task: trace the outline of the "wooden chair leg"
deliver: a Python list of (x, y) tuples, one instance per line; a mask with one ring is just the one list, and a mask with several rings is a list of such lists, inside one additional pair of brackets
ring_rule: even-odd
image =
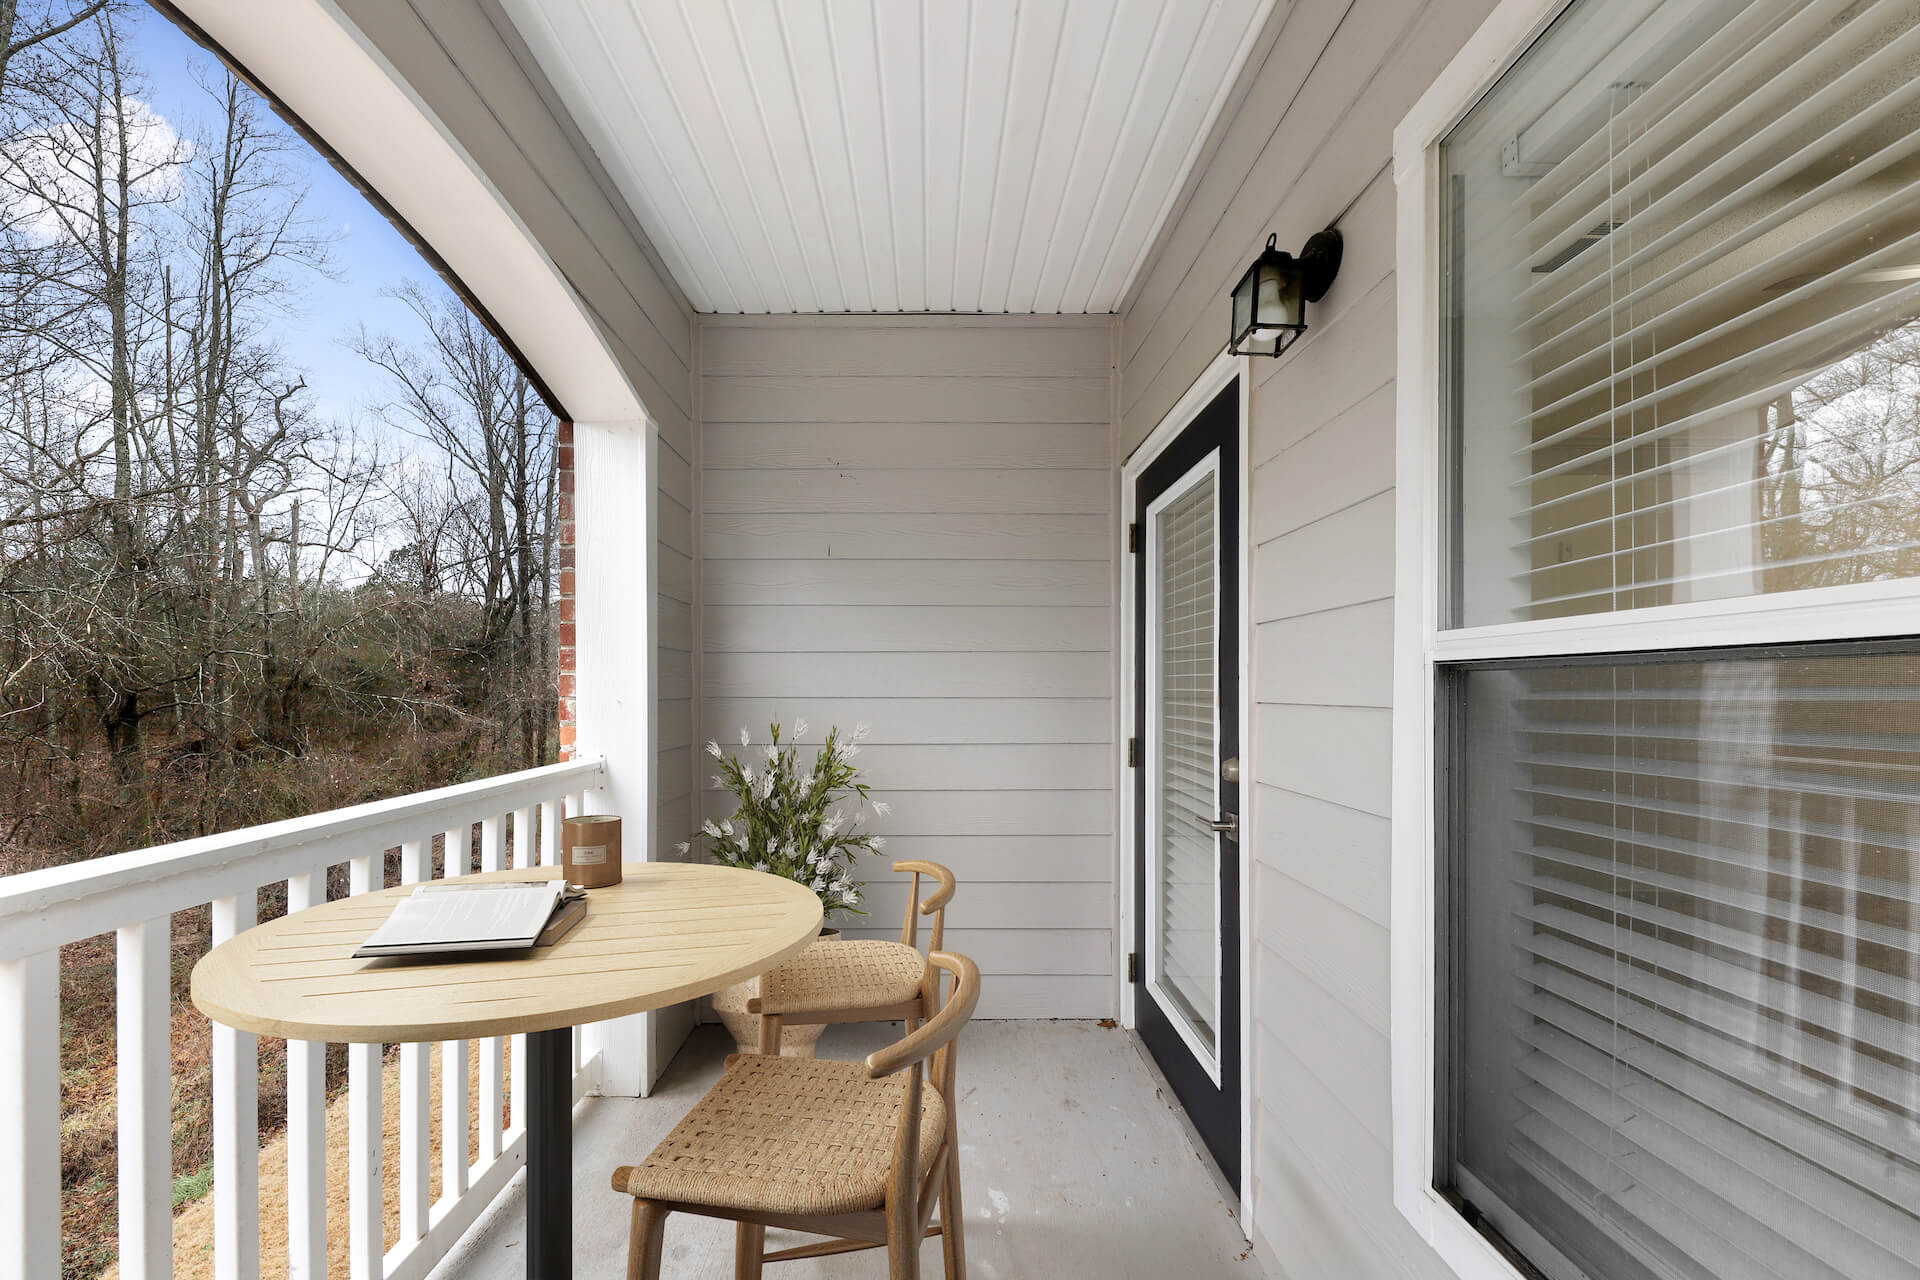
[(761, 1280), (766, 1227), (742, 1222), (736, 1224), (736, 1250), (735, 1273), (736, 1280)]
[(889, 1261), (888, 1280), (920, 1280), (919, 1253), (923, 1235), (919, 1228), (916, 1215), (911, 1204), (896, 1204), (890, 1201), (885, 1208), (885, 1221)]
[(661, 1273), (665, 1224), (668, 1212), (653, 1202), (636, 1198), (632, 1207), (627, 1274), (628, 1280), (659, 1280)]
[(964, 1280), (966, 1272), (964, 1245), (964, 1220), (956, 1149), (950, 1133), (940, 1196), (940, 1216), (945, 1280)]
[(778, 1056), (781, 1051), (783, 1020), (779, 1015), (761, 1015), (759, 1026), (759, 1054)]

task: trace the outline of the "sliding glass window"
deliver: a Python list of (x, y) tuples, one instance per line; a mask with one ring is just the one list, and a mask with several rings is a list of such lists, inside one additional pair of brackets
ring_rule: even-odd
[[(1920, 11), (1888, 0), (1575, 0), (1440, 146), (1443, 527), (1436, 660), (1439, 707), (1439, 1059), (1435, 1184), (1474, 1221), (1551, 1280), (1875, 1280), (1915, 1276), (1920, 1227), (1920, 640), (1920, 575)], [(1881, 611), (1856, 637), (1808, 643), (1783, 620), (1806, 603)], [(1498, 656), (1473, 658), (1473, 638), (1498, 635)]]

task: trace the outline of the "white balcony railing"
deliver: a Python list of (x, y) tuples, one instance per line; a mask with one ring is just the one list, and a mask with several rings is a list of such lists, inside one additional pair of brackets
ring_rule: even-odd
[[(593, 758), (72, 865), (0, 878), (0, 1276), (53, 1280), (60, 1272), (60, 1088), (59, 947), (115, 931), (119, 1274), (129, 1280), (169, 1275), (172, 1255), (169, 942), (171, 913), (210, 904), (214, 944), (254, 924), (258, 890), (284, 880), (289, 912), (323, 900), (329, 868), (347, 865), (350, 895), (381, 888), (387, 850), (400, 848), (403, 883), (432, 876), (432, 838), (444, 834), (449, 851), (466, 849), (478, 824), (483, 869), (558, 861), (559, 818), (581, 812), (584, 793), (604, 786), (605, 762)], [(349, 1255), (352, 1280), (409, 1280), (426, 1274), (524, 1163), (524, 1071), (507, 1071), (498, 1038), (442, 1045), (441, 1194), (429, 1204), (431, 1116), (428, 1045), (405, 1045), (400, 1050), (399, 1240), (384, 1240), (381, 1045), (349, 1049)], [(260, 1274), (256, 1037), (216, 1025), (213, 1030), (214, 1261), (220, 1280), (245, 1280)], [(328, 1274), (324, 1045), (291, 1041), (287, 1046), (288, 1271), (291, 1277), (320, 1280)], [(468, 1054), (478, 1049), (478, 1159), (468, 1160)], [(575, 1031), (575, 1097), (596, 1079), (598, 1057), (583, 1064)], [(512, 1063), (525, 1061), (513, 1036)]]

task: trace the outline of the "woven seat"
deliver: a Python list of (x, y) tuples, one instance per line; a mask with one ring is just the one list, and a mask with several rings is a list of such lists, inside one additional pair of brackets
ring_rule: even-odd
[[(854, 940), (818, 942), (770, 972), (715, 994), (714, 1008), (733, 1035), (740, 1051), (811, 1057), (818, 1027), (833, 1023), (867, 1021), (903, 1021), (910, 1030), (923, 1017), (923, 986), (928, 972), (925, 957), (918, 949), (918, 916), (932, 916), (930, 950), (941, 948), (944, 931), (944, 908), (954, 894), (956, 881), (948, 868), (926, 861), (904, 860), (893, 863), (894, 870), (912, 873), (900, 941)], [(935, 887), (922, 900), (921, 877), (930, 877)]]
[[(923, 1238), (939, 1235), (946, 1280), (965, 1280), (964, 1226), (955, 1107), (957, 1038), (978, 1005), (979, 967), (965, 957), (936, 949), (928, 954), (919, 1004), (926, 1021), (861, 1063), (757, 1054), (732, 1057), (722, 1077), (641, 1164), (613, 1170), (612, 1187), (633, 1197), (628, 1252), (628, 1280), (661, 1280), (666, 1220), (676, 1212), (735, 1222), (735, 1280), (761, 1280), (764, 1263), (833, 1255), (884, 1246), (891, 1280), (920, 1280), (918, 1256)], [(769, 1227), (827, 1238), (767, 1252)], [(951, 993), (941, 1001), (943, 979), (951, 979)], [(780, 1014), (762, 1020), (777, 1028)]]
[[(620, 1170), (613, 1187), (638, 1197), (712, 1207), (794, 1214), (834, 1214), (878, 1209), (884, 1200), (904, 1082), (898, 1078), (871, 1079), (864, 1063), (743, 1054), (729, 1060), (726, 1074), (639, 1166)], [(918, 1157), (921, 1173), (930, 1168), (946, 1129), (945, 1102), (936, 1088), (923, 1089)]]
[(815, 944), (760, 978), (759, 1013), (784, 1014), (806, 1011), (833, 1012), (894, 1006), (916, 1000), (925, 974), (925, 958), (916, 948), (888, 940), (847, 940)]

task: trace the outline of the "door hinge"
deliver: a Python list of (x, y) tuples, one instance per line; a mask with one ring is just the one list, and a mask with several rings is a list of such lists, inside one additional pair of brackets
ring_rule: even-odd
[(1129, 952), (1127, 958), (1127, 983), (1132, 984), (1139, 982), (1139, 956), (1137, 952)]
[(1129, 553), (1138, 553), (1140, 546), (1140, 536), (1141, 526), (1138, 522), (1128, 524), (1128, 539), (1127, 543)]
[(1126, 744), (1126, 765), (1130, 768), (1138, 767), (1139, 757), (1139, 739), (1135, 737), (1129, 737)]

